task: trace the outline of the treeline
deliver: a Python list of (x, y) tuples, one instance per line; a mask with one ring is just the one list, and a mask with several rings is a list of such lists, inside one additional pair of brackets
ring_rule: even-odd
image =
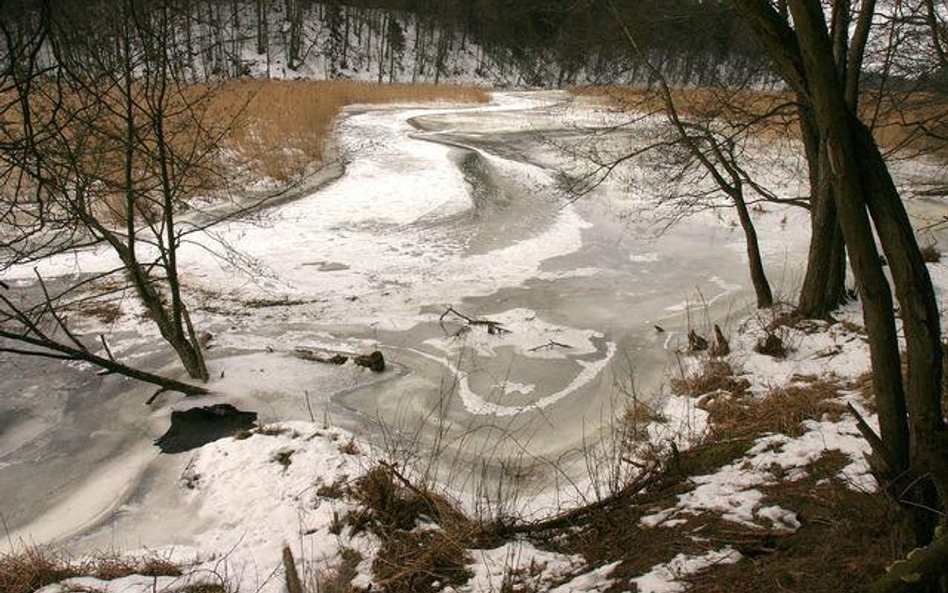
[[(682, 84), (716, 84), (749, 79), (770, 80), (771, 74), (754, 38), (725, 2), (690, 0), (637, 0), (616, 5), (601, 0), (292, 0), (145, 0), (136, 3), (142, 19), (161, 11), (178, 50), (180, 72), (196, 80), (238, 76), (328, 78), (344, 77), (380, 81), (481, 81), (499, 85), (556, 87), (595, 82), (637, 82), (648, 78), (642, 54), (632, 49), (623, 27), (627, 27), (650, 62), (661, 64), (668, 77)], [(124, 25), (115, 18), (114, 3), (106, 0), (32, 1), (0, 2), (1, 17), (15, 26), (28, 26), (42, 10), (92, 36), (115, 35)]]

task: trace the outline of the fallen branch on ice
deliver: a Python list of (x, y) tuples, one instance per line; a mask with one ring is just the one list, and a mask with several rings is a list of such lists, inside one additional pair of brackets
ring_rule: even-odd
[(449, 305), (446, 310), (442, 314), (439, 319), (440, 326), (444, 329), (444, 320), (447, 316), (452, 314), (457, 317), (463, 320), (470, 326), (486, 326), (488, 334), (495, 335), (501, 335), (505, 333), (510, 333), (510, 330), (505, 328), (501, 323), (492, 320), (472, 318), (458, 311)]

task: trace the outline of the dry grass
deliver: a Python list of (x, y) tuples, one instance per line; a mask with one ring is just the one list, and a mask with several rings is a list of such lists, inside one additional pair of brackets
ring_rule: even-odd
[(671, 390), (678, 395), (699, 396), (720, 391), (724, 391), (737, 395), (743, 395), (749, 387), (749, 382), (745, 379), (736, 377), (733, 369), (727, 361), (711, 357), (703, 360), (697, 372), (693, 373), (685, 373), (680, 377), (671, 379)]
[(364, 508), (349, 520), (357, 527), (368, 526), (386, 531), (401, 530), (413, 530), (420, 518), (426, 518), (446, 528), (459, 528), (468, 527), (471, 522), (457, 507), (444, 497), (425, 488), (413, 485), (410, 487), (398, 479), (393, 469), (381, 465), (372, 469), (355, 481), (351, 494), (355, 500)]
[(561, 552), (582, 555), (590, 567), (620, 561), (611, 576), (616, 581), (608, 591), (627, 591), (631, 580), (680, 554), (696, 555), (730, 546), (743, 555), (737, 564), (718, 565), (687, 579), (686, 591), (705, 593), (761, 593), (773, 591), (803, 591), (825, 593), (859, 591), (880, 575), (894, 556), (888, 529), (893, 511), (883, 496), (852, 490), (839, 477), (839, 470), (850, 461), (842, 454), (830, 452), (806, 467), (805, 478), (764, 487), (762, 505), (776, 505), (794, 511), (803, 525), (795, 532), (747, 527), (728, 522), (713, 513), (681, 516), (684, 522), (645, 528), (640, 521), (643, 516), (675, 504), (679, 496), (695, 487), (689, 478), (710, 473), (743, 457), (756, 438), (773, 431), (799, 435), (801, 421), (841, 412), (830, 401), (838, 395), (838, 384), (814, 380), (807, 384), (772, 391), (763, 398), (741, 402), (724, 395), (710, 403), (712, 436), (703, 444), (685, 451), (675, 451), (648, 487), (628, 499), (619, 499), (578, 517), (567, 529), (538, 534), (550, 546)]
[(716, 566), (689, 579), (688, 591), (695, 593), (769, 593), (773, 591), (806, 591), (812, 593), (842, 593), (864, 591), (866, 586), (882, 575), (895, 556), (890, 531), (894, 511), (881, 496), (852, 490), (837, 478), (838, 470), (849, 461), (843, 455), (828, 453), (817, 462), (808, 466), (806, 478), (766, 488), (763, 505), (775, 505), (795, 510), (803, 525), (797, 532), (777, 537), (766, 546), (738, 547), (745, 558), (736, 564)]
[(447, 585), (461, 585), (469, 579), (469, 549), (491, 547), (499, 543), (494, 527), (468, 518), (448, 499), (424, 487), (411, 484), (392, 467), (380, 464), (355, 481), (350, 494), (360, 507), (350, 514), (347, 521), (354, 532), (369, 528), (381, 541), (381, 548), (373, 562), (373, 573), (382, 590), (393, 593), (431, 593), (442, 589)]
[(421, 84), (378, 84), (344, 80), (322, 81), (286, 81), (240, 79), (229, 81), (213, 91), (210, 113), (216, 113), (222, 122), (238, 115), (237, 124), (225, 142), (225, 147), (233, 151), (255, 174), (281, 181), (286, 181), (301, 173), (310, 165), (321, 161), (335, 120), (344, 106), (357, 104), (414, 103), (440, 101), (459, 103), (483, 103), (489, 100), (490, 92), (482, 87)]
[(648, 438), (648, 426), (653, 423), (660, 422), (664, 420), (659, 412), (635, 398), (625, 408), (619, 419), (619, 424), (618, 428), (621, 432), (622, 438), (637, 442), (642, 440)]
[(755, 352), (775, 358), (782, 359), (786, 357), (788, 353), (788, 349), (782, 338), (775, 333), (771, 332), (767, 332), (765, 336), (758, 340), (754, 348)]
[[(765, 138), (800, 138), (793, 92), (703, 87), (705, 88), (675, 88), (670, 91), (676, 107), (682, 115), (698, 118), (717, 118), (746, 125), (750, 131)], [(877, 91), (865, 91), (861, 97), (860, 116), (863, 121), (871, 125), (877, 141), (886, 149), (902, 148), (911, 151), (924, 151), (946, 157), (944, 144), (923, 135), (923, 127), (940, 131), (948, 120), (948, 102), (929, 93), (888, 93), (880, 97)], [(605, 104), (622, 110), (650, 113), (663, 112), (664, 106), (661, 94), (655, 89), (614, 86), (578, 86), (570, 89), (574, 94), (590, 97)]]
[(819, 420), (826, 416), (837, 420), (844, 409), (835, 399), (839, 396), (840, 385), (836, 382), (819, 379), (815, 381), (774, 389), (760, 398), (734, 398), (726, 395), (710, 399), (701, 405), (709, 412), (713, 438), (717, 439), (771, 433), (780, 433), (795, 437), (803, 434), (802, 423), (807, 420)]
[(167, 559), (155, 556), (140, 558), (132, 558), (109, 554), (82, 561), (76, 561), (58, 552), (33, 546), (28, 546), (12, 553), (0, 556), (0, 590), (4, 593), (30, 593), (48, 585), (60, 582), (66, 579), (82, 576), (87, 576), (105, 580), (112, 580), (132, 575), (153, 576), (182, 576), (181, 568)]
[(394, 531), (383, 539), (381, 548), (373, 563), (373, 573), (382, 590), (391, 593), (434, 593), (448, 586), (457, 587), (467, 582), (471, 575), (467, 565), (470, 560), (465, 541), (457, 539), (442, 530)]
[(357, 566), (364, 559), (358, 551), (348, 547), (343, 547), (340, 551), (340, 561), (334, 565), (314, 570), (308, 577), (309, 585), (305, 590), (314, 593), (350, 593), (357, 590), (351, 585), (353, 580), (357, 575)]
[(272, 424), (262, 424), (252, 431), (251, 434), (257, 434), (265, 436), (286, 436), (292, 438), (299, 438), (300, 434), (296, 431), (286, 426), (276, 423)]
[[(240, 79), (212, 85), (171, 85), (163, 109), (165, 146), (188, 165), (179, 167), (174, 180), (176, 204), (185, 210), (194, 198), (211, 194), (239, 179), (241, 173), (254, 180), (264, 176), (283, 183), (298, 177), (312, 165), (320, 163), (336, 117), (345, 105), (444, 101), (470, 103), (487, 102), (490, 95), (486, 89), (473, 86), (460, 86), (362, 83), (353, 81), (285, 81)], [(47, 160), (49, 166), (59, 166), (64, 180), (75, 163), (90, 183), (87, 200), (91, 208), (102, 220), (124, 221), (129, 214), (124, 166), (126, 156), (125, 123), (121, 117), (128, 101), (116, 87), (101, 93), (80, 92), (36, 83), (32, 108), (35, 113), (57, 113), (63, 146), (44, 146), (59, 158), (72, 157), (76, 163)], [(163, 208), (164, 195), (159, 191), (160, 161), (155, 157), (158, 140), (151, 127), (140, 125), (155, 114), (147, 108), (146, 87), (133, 84), (134, 115), (141, 135), (133, 155), (134, 212), (141, 220), (155, 220)], [(0, 132), (0, 141), (14, 143), (22, 141), (16, 110), (9, 110)], [(6, 168), (0, 176), (0, 192), (19, 185), (21, 171), (14, 166)], [(71, 138), (82, 138), (85, 150), (72, 156), (67, 151), (79, 145)], [(0, 94), (0, 100), (11, 101), (12, 92)], [(90, 121), (84, 114), (106, 112)], [(225, 159), (218, 158), (223, 148)]]

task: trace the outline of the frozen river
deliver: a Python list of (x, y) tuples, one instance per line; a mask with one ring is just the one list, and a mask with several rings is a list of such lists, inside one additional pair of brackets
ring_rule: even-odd
[[(584, 465), (579, 449), (594, 440), (633, 390), (646, 401), (660, 394), (686, 327), (714, 320), (726, 326), (747, 311), (749, 296), (742, 235), (728, 211), (705, 211), (657, 233), (653, 189), (630, 170), (574, 201), (564, 190), (562, 171), (577, 169), (576, 152), (595, 143), (613, 146), (631, 133), (592, 134), (616, 122), (616, 116), (587, 104), (571, 104), (561, 93), (502, 93), (490, 105), (475, 107), (428, 106), (351, 109), (336, 129), (346, 163), (343, 175), (314, 193), (266, 211), (255, 220), (228, 223), (183, 248), (181, 265), (197, 325), (215, 336), (208, 354), (215, 396), (196, 400), (166, 397), (150, 408), (142, 405), (152, 390), (75, 366), (0, 356), (0, 512), (12, 539), (66, 539), (75, 548), (151, 546), (182, 542), (202, 530), (176, 486), (189, 456), (160, 456), (150, 442), (166, 429), (171, 410), (224, 401), (259, 413), (262, 421), (326, 419), (384, 446), (400, 439), (415, 440), (423, 451), (436, 445), (452, 463), (436, 463), (439, 475), (459, 491), (478, 489), (477, 480), (515, 475), (527, 495), (548, 495), (558, 475), (572, 480)], [(757, 214), (771, 279), (777, 290), (788, 291), (798, 280), (808, 235), (805, 211), (768, 209)], [(109, 332), (117, 357), (175, 375), (175, 364), (129, 297), (118, 320), (83, 322), (88, 333)], [(378, 376), (353, 366), (333, 367), (293, 358), (297, 346), (383, 351), (392, 369)], [(106, 251), (86, 251), (42, 263), (45, 278), (110, 269), (116, 260)], [(450, 316), (438, 321), (449, 305), (467, 315), (500, 322), (509, 332), (497, 336)], [(27, 282), (31, 269), (3, 277)], [(469, 470), (485, 460), (485, 473)]]

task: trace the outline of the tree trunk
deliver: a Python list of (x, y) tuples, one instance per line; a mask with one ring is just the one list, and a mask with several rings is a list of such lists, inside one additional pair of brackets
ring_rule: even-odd
[(773, 298), (770, 286), (764, 270), (756, 231), (741, 190), (739, 185), (736, 191), (731, 194), (745, 238), (750, 273), (756, 296), (757, 307), (761, 309), (771, 307), (773, 303)]
[[(812, 136), (806, 143), (808, 165), (811, 169), (810, 179), (811, 195), (811, 234), (806, 271), (799, 298), (797, 310), (803, 317), (825, 319), (842, 303), (844, 296), (845, 270), (845, 247), (841, 230), (838, 223), (828, 160), (825, 150), (820, 150), (816, 130), (804, 131), (804, 138)], [(813, 123), (805, 123), (801, 112), (801, 127), (811, 127)]]
[(943, 362), (939, 310), (929, 272), (921, 254), (910, 220), (871, 133), (854, 115), (850, 120), (856, 140), (856, 153), (860, 166), (860, 173), (866, 185), (868, 207), (890, 268), (900, 305), (908, 362), (905, 388), (915, 455), (922, 467), (921, 472), (929, 474), (943, 506), (948, 504), (948, 431), (942, 414)]
[(831, 48), (818, 2), (807, 0), (789, 0), (806, 69), (810, 100), (827, 160), (839, 221), (852, 262), (852, 267), (863, 303), (864, 315), (869, 341), (882, 437), (889, 451), (888, 463), (895, 474), (902, 474), (909, 466), (909, 445), (905, 401), (901, 378), (901, 366), (891, 292), (882, 268), (866, 208), (862, 174), (854, 150), (854, 139), (849, 124), (849, 114), (842, 96)]
[(268, 7), (265, 0), (256, 0), (256, 54), (263, 55), (268, 52), (269, 39), (268, 22)]
[[(948, 500), (948, 438), (940, 410), (942, 369), (939, 318), (932, 285), (904, 207), (870, 132), (848, 108), (834, 62), (819, 0), (789, 0), (808, 77), (810, 97), (825, 144), (839, 216), (863, 302), (872, 360), (880, 427), (894, 476), (904, 476), (910, 468), (931, 479), (943, 501)], [(930, 542), (938, 515), (922, 507), (944, 508), (926, 494), (924, 484), (895, 493), (900, 500), (908, 497), (914, 525), (914, 541), (901, 542), (906, 548)], [(901, 307), (909, 364), (907, 384), (903, 386), (891, 295), (876, 249), (865, 207), (868, 207), (889, 263)], [(911, 442), (905, 412), (911, 412)]]

